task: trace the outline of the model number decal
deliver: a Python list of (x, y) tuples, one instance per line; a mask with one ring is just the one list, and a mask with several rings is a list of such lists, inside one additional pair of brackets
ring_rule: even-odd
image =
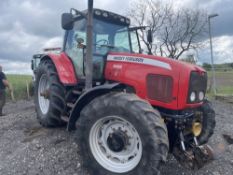
[(112, 61), (127, 62), (132, 63), (136, 63), (148, 65), (155, 66), (163, 68), (170, 70), (171, 70), (171, 66), (167, 63), (161, 61), (149, 59), (147, 58), (138, 57), (130, 56), (113, 55), (109, 55), (107, 58), (107, 60)]

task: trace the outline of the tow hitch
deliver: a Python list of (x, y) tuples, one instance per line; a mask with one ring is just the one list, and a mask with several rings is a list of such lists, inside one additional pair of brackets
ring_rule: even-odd
[(190, 169), (195, 170), (202, 168), (205, 165), (213, 160), (214, 160), (214, 152), (210, 145), (204, 145), (200, 146), (192, 145), (194, 147), (192, 147), (188, 150), (185, 151), (178, 148), (179, 147), (174, 148), (174, 152), (173, 153), (175, 157), (181, 165), (185, 167)]

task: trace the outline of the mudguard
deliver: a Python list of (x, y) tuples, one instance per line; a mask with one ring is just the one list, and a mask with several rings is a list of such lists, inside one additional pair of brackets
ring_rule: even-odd
[(47, 59), (51, 59), (53, 62), (55, 66), (60, 80), (62, 84), (67, 85), (75, 85), (77, 84), (77, 80), (75, 72), (72, 61), (70, 60), (64, 52), (60, 53), (62, 54), (51, 54), (45, 55), (40, 59), (42, 60)]
[(95, 98), (102, 95), (106, 94), (114, 90), (124, 89), (125, 87), (125, 86), (119, 83), (114, 83), (110, 84), (107, 84), (99, 86), (97, 86), (89, 90), (82, 94), (76, 102), (72, 110), (70, 115), (69, 120), (67, 127), (68, 132), (69, 131), (77, 129), (76, 128), (75, 124), (78, 119), (80, 115), (81, 110), (89, 103)]

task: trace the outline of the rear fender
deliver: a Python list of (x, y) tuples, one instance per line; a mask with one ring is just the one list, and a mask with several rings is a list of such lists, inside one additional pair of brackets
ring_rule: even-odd
[(69, 131), (77, 129), (76, 128), (75, 124), (79, 117), (82, 109), (87, 105), (94, 99), (99, 96), (106, 94), (112, 91), (121, 90), (125, 88), (126, 86), (119, 83), (114, 83), (112, 84), (107, 84), (99, 86), (97, 86), (87, 91), (79, 97), (79, 98), (76, 102), (73, 109), (72, 110), (70, 115), (69, 120), (67, 127), (68, 132)]
[(62, 84), (67, 85), (75, 85), (77, 84), (77, 80), (75, 72), (72, 61), (71, 61), (65, 53), (60, 53), (62, 54), (52, 54), (44, 55), (41, 59), (41, 61), (47, 59), (51, 59), (54, 64), (56, 68), (59, 78)]

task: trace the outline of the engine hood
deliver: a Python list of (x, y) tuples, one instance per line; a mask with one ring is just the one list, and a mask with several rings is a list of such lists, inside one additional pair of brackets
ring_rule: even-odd
[[(201, 104), (187, 104), (187, 98), (189, 90), (189, 85), (191, 72), (197, 72), (202, 75), (205, 70), (198, 66), (168, 58), (157, 56), (140, 54), (118, 53), (111, 52), (107, 56), (107, 62), (105, 68), (105, 76), (106, 80), (116, 81), (128, 85), (134, 88), (138, 96), (149, 101), (152, 105), (166, 108), (170, 109), (174, 109), (178, 110), (191, 107), (195, 107)], [(153, 80), (152, 86), (160, 86), (160, 91), (157, 95), (164, 93), (164, 98), (167, 94), (171, 94), (171, 101), (166, 101), (161, 98), (156, 100), (154, 97), (153, 100), (150, 96), (148, 87), (151, 86), (149, 79), (154, 76), (158, 79)], [(172, 93), (166, 93), (166, 89), (167, 87), (168, 92)]]

